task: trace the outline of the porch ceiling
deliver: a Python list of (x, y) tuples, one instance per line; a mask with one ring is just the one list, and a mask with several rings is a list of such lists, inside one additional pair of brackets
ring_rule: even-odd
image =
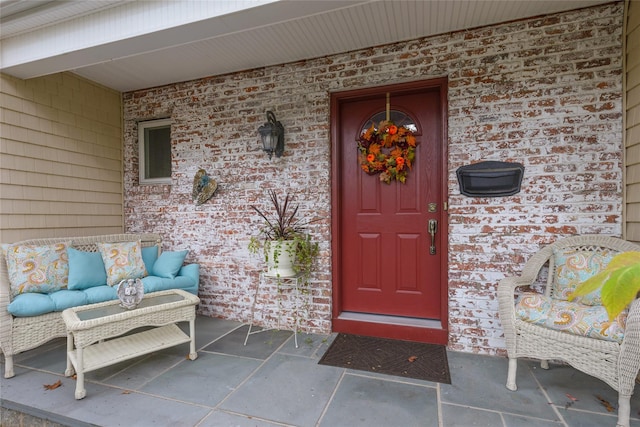
[(319, 57), (394, 42), (607, 3), (612, 0), (543, 0), (521, 1), (491, 0), (350, 0), (307, 1), (302, 0), (166, 1), (97, 0), (92, 1), (0, 0), (0, 71), (24, 79), (65, 71), (70, 71), (119, 91), (128, 91), (221, 74)]

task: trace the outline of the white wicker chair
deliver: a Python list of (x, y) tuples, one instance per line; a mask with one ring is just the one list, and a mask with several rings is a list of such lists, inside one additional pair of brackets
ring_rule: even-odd
[(522, 357), (540, 359), (542, 368), (548, 369), (548, 360), (557, 360), (562, 361), (581, 371), (604, 381), (619, 393), (618, 426), (629, 427), (630, 405), (630, 398), (633, 392), (640, 365), (640, 299), (636, 299), (630, 306), (622, 343), (578, 336), (525, 322), (516, 316), (514, 298), (518, 287), (530, 285), (538, 281), (546, 265), (548, 269), (545, 295), (553, 298), (552, 291), (552, 284), (555, 277), (554, 248), (572, 248), (595, 251), (609, 249), (617, 252), (632, 251), (640, 251), (640, 246), (617, 238), (592, 235), (586, 235), (561, 239), (537, 252), (526, 262), (520, 277), (507, 277), (499, 283), (498, 290), (499, 312), (504, 331), (509, 361), (508, 377), (506, 387), (514, 392), (517, 388), (516, 382), (517, 358)]

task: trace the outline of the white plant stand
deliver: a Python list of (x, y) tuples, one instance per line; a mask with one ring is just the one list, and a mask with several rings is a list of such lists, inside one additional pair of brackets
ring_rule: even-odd
[[(119, 300), (71, 308), (64, 310), (62, 316), (67, 328), (67, 361), (66, 376), (77, 375), (75, 399), (85, 398), (84, 374), (88, 372), (159, 350), (180, 344), (190, 342), (190, 352), (188, 358), (194, 361), (197, 357), (195, 346), (195, 307), (200, 301), (198, 297), (182, 290), (169, 290), (147, 294), (137, 308), (129, 310), (121, 307)], [(189, 335), (185, 334), (175, 323), (189, 321)], [(141, 327), (153, 327), (144, 331), (122, 336), (125, 333)]]
[[(297, 334), (300, 321), (300, 288), (303, 279), (299, 276), (287, 277), (276, 277), (268, 275), (263, 272), (260, 274), (260, 278), (255, 290), (251, 311), (248, 331), (245, 338), (244, 345), (246, 345), (250, 335), (273, 330), (280, 330), (281, 294), (281, 290), (291, 290), (294, 301), (294, 337), (295, 347), (298, 348)], [(269, 328), (252, 331), (254, 324), (255, 311), (257, 299), (260, 289), (266, 282), (275, 282), (278, 288), (277, 296), (278, 302), (278, 323), (276, 328)]]

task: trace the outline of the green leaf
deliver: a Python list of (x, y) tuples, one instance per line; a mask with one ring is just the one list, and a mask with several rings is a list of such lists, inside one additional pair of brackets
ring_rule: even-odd
[(573, 301), (577, 297), (586, 295), (598, 289), (604, 285), (612, 272), (606, 267), (604, 270), (581, 283), (575, 288), (573, 292), (568, 295), (568, 300)]
[(632, 266), (636, 264), (640, 263), (640, 251), (630, 251), (626, 252), (623, 252), (613, 257), (609, 264), (607, 265), (606, 270), (614, 270), (625, 267)]
[[(569, 294), (569, 301), (571, 301), (577, 297), (586, 295), (598, 289), (610, 281), (611, 274), (617, 270), (640, 264), (640, 251), (627, 251), (619, 254), (613, 257), (605, 269), (577, 286), (573, 293)], [(606, 304), (603, 299), (603, 303), (606, 307)]]
[(606, 308), (609, 316), (609, 320), (613, 320), (619, 314), (633, 301), (640, 290), (640, 264), (633, 265), (617, 269), (616, 271), (612, 272), (610, 277), (603, 286), (601, 293), (603, 304)]

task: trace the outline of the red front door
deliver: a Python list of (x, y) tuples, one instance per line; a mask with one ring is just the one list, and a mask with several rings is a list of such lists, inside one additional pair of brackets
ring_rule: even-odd
[[(335, 95), (333, 100), (334, 126), (334, 204), (337, 208), (334, 217), (334, 330), (431, 342), (446, 342), (447, 307), (446, 278), (446, 190), (444, 101), (446, 97), (446, 81), (438, 80), (425, 83), (388, 87)], [(389, 184), (382, 182), (379, 175), (369, 175), (360, 168), (356, 139), (371, 125), (387, 118), (387, 113), (394, 124), (407, 126), (413, 131), (417, 142), (415, 159), (404, 183), (393, 181)]]

